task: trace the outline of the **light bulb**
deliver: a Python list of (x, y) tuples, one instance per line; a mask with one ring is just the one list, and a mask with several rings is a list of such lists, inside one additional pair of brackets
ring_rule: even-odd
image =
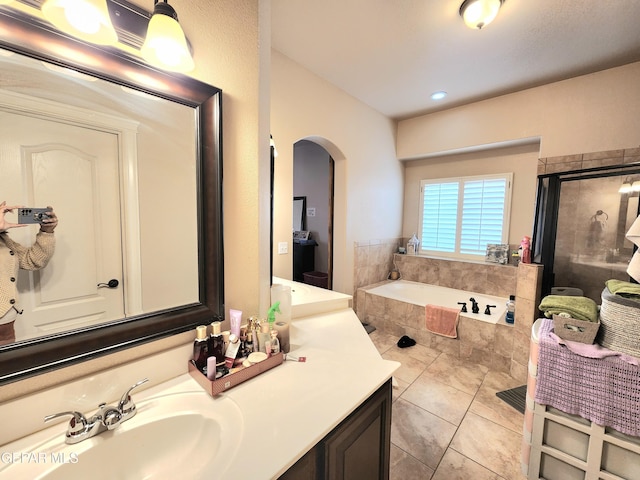
[(460, 14), (464, 20), (467, 26), (473, 29), (481, 29), (493, 21), (497, 15), (501, 6), (502, 2), (501, 0), (465, 0), (460, 8)]

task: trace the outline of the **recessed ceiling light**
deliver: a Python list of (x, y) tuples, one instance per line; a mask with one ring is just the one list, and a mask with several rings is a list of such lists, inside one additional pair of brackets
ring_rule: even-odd
[(443, 99), (447, 96), (447, 92), (443, 91), (438, 91), (431, 94), (431, 99), (434, 100), (439, 100)]

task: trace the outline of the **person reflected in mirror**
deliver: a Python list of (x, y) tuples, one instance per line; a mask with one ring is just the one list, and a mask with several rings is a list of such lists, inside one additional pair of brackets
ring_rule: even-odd
[(4, 345), (15, 341), (15, 331), (14, 326), (17, 316), (22, 313), (18, 303), (17, 277), (19, 269), (28, 270), (38, 270), (46, 266), (54, 253), (55, 247), (54, 230), (59, 222), (52, 207), (48, 206), (45, 218), (40, 223), (40, 230), (33, 245), (26, 247), (12, 240), (8, 234), (8, 229), (25, 227), (29, 224), (10, 223), (4, 216), (21, 207), (17, 206), (7, 206), (5, 200), (0, 205), (0, 345)]

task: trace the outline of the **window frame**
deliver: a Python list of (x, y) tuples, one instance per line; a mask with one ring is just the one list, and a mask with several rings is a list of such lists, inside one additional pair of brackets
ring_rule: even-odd
[[(501, 244), (508, 244), (509, 234), (511, 206), (513, 187), (513, 172), (506, 172), (504, 173), (488, 174), (456, 177), (424, 179), (420, 180), (418, 230), (420, 237), (418, 254), (435, 257), (441, 257), (466, 260), (484, 260), (484, 253), (478, 254), (461, 253), (460, 250), (462, 223), (463, 219), (462, 215), (463, 205), (464, 186), (466, 182), (502, 179), (506, 180), (505, 192), (503, 202), (503, 210)], [(458, 183), (456, 231), (454, 252), (449, 252), (423, 248), (424, 193), (426, 185), (444, 184), (447, 183)]]

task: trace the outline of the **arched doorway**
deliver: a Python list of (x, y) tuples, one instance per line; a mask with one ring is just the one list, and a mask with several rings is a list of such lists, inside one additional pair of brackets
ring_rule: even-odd
[(302, 225), (302, 230), (309, 234), (294, 235), (293, 279), (330, 289), (333, 285), (333, 247), (335, 162), (329, 152), (319, 144), (305, 139), (294, 143), (293, 174), (293, 197), (298, 199), (293, 210), (295, 215), (302, 217), (293, 219), (294, 225)]

